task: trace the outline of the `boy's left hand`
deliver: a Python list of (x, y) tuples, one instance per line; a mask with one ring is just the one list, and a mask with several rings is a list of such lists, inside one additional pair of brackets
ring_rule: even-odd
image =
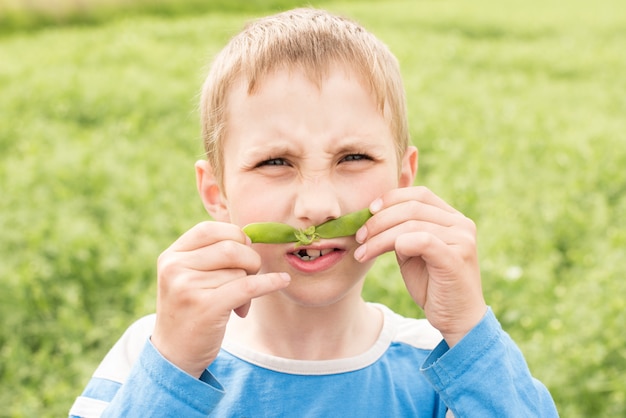
[(414, 300), (423, 310), (429, 322), (441, 332), (448, 345), (452, 347), (483, 318), (487, 308), (483, 297), (476, 242), (476, 228), (473, 222), (426, 188), (420, 186), (394, 189), (372, 203), (370, 209), (374, 215), (357, 233), (357, 241), (364, 244), (354, 254), (362, 262), (394, 249), (406, 287)]

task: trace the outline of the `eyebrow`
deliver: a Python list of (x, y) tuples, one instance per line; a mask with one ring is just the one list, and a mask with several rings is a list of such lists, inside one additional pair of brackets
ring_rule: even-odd
[(280, 142), (271, 141), (267, 144), (261, 144), (249, 147), (241, 153), (241, 160), (244, 165), (251, 167), (255, 165), (261, 160), (270, 157), (282, 157), (295, 155), (298, 151), (294, 146), (294, 145), (285, 140), (280, 140)]
[(265, 144), (254, 145), (248, 148), (243, 154), (245, 156), (266, 155), (271, 154), (283, 155), (286, 154), (290, 154), (294, 153), (296, 146), (292, 142), (285, 140), (279, 140), (275, 141), (269, 141)]
[(339, 143), (333, 152), (336, 153), (347, 153), (357, 151), (362, 152), (367, 151), (367, 153), (382, 153), (387, 147), (379, 141), (376, 137), (369, 135), (354, 137), (348, 137), (340, 141), (333, 142), (333, 144)]
[[(366, 152), (369, 154), (383, 154), (387, 146), (381, 143), (379, 139), (371, 135), (360, 135), (356, 136), (348, 135), (331, 141), (331, 148), (323, 151), (330, 154), (343, 154), (353, 152)], [(286, 156), (295, 155), (300, 152), (300, 146), (286, 139), (278, 139), (275, 141), (270, 141), (266, 144), (261, 144), (248, 148), (242, 155), (245, 160), (260, 158), (264, 158), (268, 156)]]

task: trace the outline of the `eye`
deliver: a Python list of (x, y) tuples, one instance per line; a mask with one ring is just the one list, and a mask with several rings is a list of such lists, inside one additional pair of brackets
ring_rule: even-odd
[(370, 161), (373, 159), (368, 155), (360, 153), (356, 153), (358, 154), (349, 154), (343, 157), (340, 162), (344, 162), (363, 161)]
[(257, 167), (268, 166), (287, 166), (290, 164), (283, 158), (270, 158), (268, 159), (263, 161), (257, 164)]

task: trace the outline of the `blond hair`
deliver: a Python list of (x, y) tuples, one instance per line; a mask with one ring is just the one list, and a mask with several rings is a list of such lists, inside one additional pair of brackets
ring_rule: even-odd
[(404, 88), (397, 59), (381, 41), (354, 21), (331, 14), (323, 10), (308, 8), (300, 8), (256, 20), (250, 23), (224, 47), (215, 59), (202, 88), (200, 106), (203, 138), (206, 155), (218, 182), (222, 185), (223, 167), (223, 142), (226, 131), (226, 105), (229, 89), (236, 82), (242, 79), (248, 81), (248, 94), (253, 94), (262, 78), (274, 70), (282, 68), (302, 70), (308, 78), (319, 86), (333, 65), (340, 65), (352, 71), (368, 85), (381, 112), (388, 120), (392, 134), (396, 142), (396, 153), (399, 165), (409, 142)]

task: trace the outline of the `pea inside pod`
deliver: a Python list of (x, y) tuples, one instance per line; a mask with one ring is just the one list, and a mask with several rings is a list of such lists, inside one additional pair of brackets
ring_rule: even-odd
[(299, 245), (308, 245), (322, 238), (327, 239), (354, 235), (357, 231), (372, 215), (368, 208), (365, 208), (326, 222), (316, 226), (311, 226), (305, 229), (298, 229), (286, 224), (274, 222), (262, 222), (249, 224), (243, 227), (243, 231), (248, 235), (253, 243), (286, 243), (295, 242)]

